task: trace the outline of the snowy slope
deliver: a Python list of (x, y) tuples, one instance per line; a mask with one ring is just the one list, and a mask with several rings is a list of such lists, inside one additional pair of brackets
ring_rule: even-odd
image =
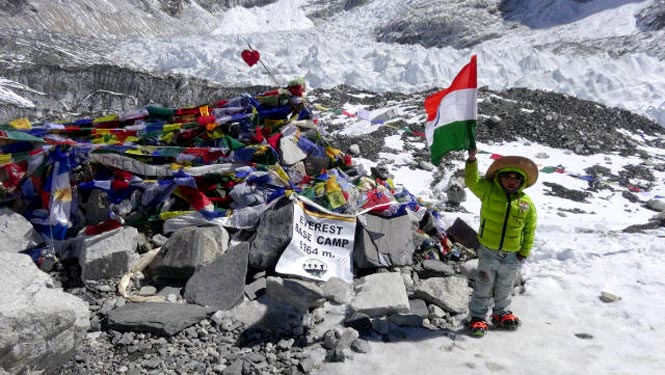
[[(495, 89), (523, 87), (553, 91), (628, 109), (665, 124), (665, 68), (661, 43), (663, 31), (642, 31), (636, 27), (636, 14), (654, 4), (656, 0), (528, 1), (469, 0), (409, 1), (378, 0), (361, 2), (347, 10), (336, 2), (280, 0), (262, 7), (236, 8), (211, 13), (193, 1), (181, 3), (182, 9), (175, 16), (156, 5), (140, 8), (131, 1), (107, 2), (73, 1), (74, 6), (65, 7), (61, 1), (49, 2), (31, 1), (37, 11), (31, 18), (36, 26), (60, 33), (81, 35), (91, 30), (95, 37), (90, 47), (77, 43), (74, 47), (64, 43), (59, 49), (77, 56), (89, 49), (91, 60), (102, 59), (141, 70), (192, 75), (231, 86), (272, 83), (268, 74), (258, 65), (250, 68), (238, 57), (248, 42), (262, 54), (263, 61), (282, 83), (296, 76), (305, 76), (310, 88), (329, 87), (344, 84), (379, 92), (391, 91), (412, 92), (445, 86), (459, 66), (473, 54), (478, 54), (480, 84)], [(400, 40), (394, 33), (421, 35), (421, 40), (468, 40), (469, 47), (460, 49), (444, 46), (427, 48), (417, 44), (384, 43), (375, 40)], [(20, 28), (22, 15), (3, 15), (4, 29)], [(0, 59), (8, 68), (30, 63), (13, 52), (12, 58)], [(22, 30), (27, 43), (34, 37)]]

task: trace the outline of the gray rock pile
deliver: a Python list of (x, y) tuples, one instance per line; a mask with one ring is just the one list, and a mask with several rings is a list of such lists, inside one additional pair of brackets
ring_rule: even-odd
[[(5, 372), (15, 374), (37, 371), (62, 374), (121, 373), (177, 374), (184, 373), (219, 374), (310, 374), (327, 361), (345, 361), (350, 355), (371, 351), (370, 339), (394, 340), (405, 327), (448, 331), (458, 327), (466, 312), (470, 289), (469, 269), (475, 268), (471, 249), (444, 257), (435, 244), (424, 245), (428, 236), (410, 234), (419, 227), (431, 233), (433, 225), (431, 216), (419, 224), (406, 216), (389, 219), (368, 215), (363, 220), (366, 234), (359, 233), (357, 250), (354, 254), (357, 276), (352, 284), (336, 278), (323, 282), (275, 274), (274, 266), (289, 238), (277, 240), (274, 234), (283, 234), (291, 223), (283, 205), (265, 212), (256, 236), (247, 241), (219, 226), (183, 227), (166, 236), (158, 234), (148, 239), (134, 228), (126, 226), (94, 235), (80, 235), (57, 244), (57, 263), (39, 257), (37, 264), (24, 253), (40, 241), (23, 217), (5, 207), (0, 219), (14, 240), (0, 246), (0, 273), (7, 291), (2, 294), (0, 353), (7, 353), (0, 364)], [(370, 240), (369, 233), (385, 233), (385, 238)]]

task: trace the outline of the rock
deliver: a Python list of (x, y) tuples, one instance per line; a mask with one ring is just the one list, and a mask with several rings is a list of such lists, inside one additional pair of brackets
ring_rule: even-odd
[(429, 316), (429, 312), (427, 304), (424, 300), (418, 299), (411, 299), (413, 300), (409, 300), (410, 309), (410, 313), (421, 317), (427, 317)]
[(20, 374), (18, 373), (53, 372), (74, 355), (76, 349), (82, 342), (90, 325), (89, 318), (88, 305), (77, 297), (54, 288), (52, 278), (38, 269), (27, 255), (0, 252), (0, 302), (0, 373)]
[(345, 318), (343, 322), (344, 326), (353, 328), (363, 335), (369, 334), (373, 330), (372, 321), (368, 314), (353, 312)]
[(228, 233), (224, 228), (217, 226), (209, 226), (205, 227), (189, 227), (175, 231), (162, 247), (162, 249), (149, 267), (150, 272), (155, 280), (163, 281), (180, 280), (188, 280), (193, 274), (196, 268), (212, 262), (220, 256), (228, 249), (229, 239)]
[(646, 204), (648, 208), (658, 212), (664, 212), (665, 210), (665, 200), (659, 199), (649, 199)]
[(337, 345), (339, 340), (334, 330), (330, 330), (325, 332), (321, 340), (321, 346), (326, 349), (331, 350), (338, 346)]
[(352, 343), (359, 338), (359, 332), (353, 328), (347, 327), (342, 330), (338, 335), (339, 339), (337, 343), (336, 348), (340, 349), (346, 349), (350, 348)]
[(332, 277), (320, 285), (325, 297), (330, 301), (340, 304), (344, 304), (348, 303), (351, 299), (352, 295), (352, 285), (339, 278)]
[(244, 289), (244, 293), (246, 297), (250, 300), (254, 300), (265, 293), (267, 285), (267, 281), (265, 277), (261, 277), (253, 281), (249, 284), (245, 285)]
[(473, 249), (478, 249), (480, 245), (477, 239), (477, 232), (465, 222), (465, 221), (458, 217), (449, 228), (447, 228), (446, 232), (452, 241), (459, 243), (468, 248)]
[(410, 327), (422, 327), (424, 321), (423, 317), (415, 314), (409, 313), (403, 314), (393, 314), (387, 317), (389, 320), (399, 326)]
[(281, 157), (283, 163), (290, 166), (304, 160), (308, 156), (298, 145), (298, 139), (294, 136), (283, 137), (279, 139), (279, 149)]
[(414, 293), (416, 297), (437, 305), (445, 310), (456, 314), (460, 314), (466, 312), (468, 308), (470, 289), (467, 285), (467, 279), (462, 277), (453, 276), (444, 278), (438, 277), (430, 278), (422, 281), (420, 285), (416, 286)]
[(292, 201), (285, 197), (278, 201), (261, 215), (260, 221), (256, 229), (256, 237), (250, 242), (249, 259), (249, 266), (251, 270), (258, 271), (274, 270), (276, 264), (280, 256), (291, 240), (293, 213)]
[(243, 242), (230, 249), (213, 261), (200, 267), (188, 281), (185, 287), (184, 297), (188, 302), (215, 308), (217, 310), (227, 310), (242, 302), (244, 294), (247, 271), (249, 244), (248, 242)]
[(352, 343), (350, 347), (354, 352), (361, 353), (369, 353), (371, 352), (371, 348), (370, 344), (367, 340), (361, 339), (357, 339), (352, 342)]
[(142, 296), (146, 296), (155, 295), (157, 292), (157, 288), (153, 286), (149, 285), (147, 285), (142, 287), (141, 287), (138, 293), (138, 295)]
[(400, 274), (396, 272), (388, 272), (384, 273), (378, 273), (365, 276), (359, 280), (356, 289), (356, 295), (352, 299), (349, 306), (350, 312), (366, 314), (371, 317), (388, 315), (396, 313), (407, 313), (410, 307), (405, 287)]
[(447, 276), (452, 276), (456, 274), (454, 268), (449, 264), (437, 260), (427, 259), (422, 262), (422, 266), (423, 270), (417, 273), (421, 279), (438, 276), (438, 277)]
[(599, 298), (602, 302), (609, 303), (620, 301), (622, 298), (618, 296), (608, 292), (602, 291), (599, 297)]
[(154, 244), (155, 246), (160, 247), (164, 246), (168, 240), (168, 238), (163, 235), (158, 233), (159, 234), (155, 234), (150, 240), (150, 242)]
[(242, 375), (243, 373), (242, 368), (243, 370), (243, 361), (242, 359), (238, 359), (233, 362), (227, 367), (222, 371), (222, 375)]
[(291, 305), (274, 300), (265, 295), (253, 301), (247, 301), (240, 304), (229, 310), (215, 312), (216, 320), (227, 318), (231, 319), (251, 328), (256, 331), (278, 331), (296, 325), (303, 325), (303, 313), (297, 310)]
[(296, 279), (284, 279), (280, 277), (271, 276), (267, 278), (267, 294), (271, 299), (294, 306), (298, 310), (302, 312), (306, 312), (314, 308), (322, 306), (325, 301), (325, 297), (323, 292), (315, 283)]
[(370, 268), (409, 265), (413, 264), (413, 255), (417, 246), (413, 242), (413, 234), (417, 229), (418, 223), (414, 223), (408, 214), (388, 219), (373, 215), (365, 214), (359, 215), (353, 252), (354, 264), (359, 268)]
[(94, 225), (100, 223), (109, 219), (110, 209), (110, 204), (108, 200), (108, 195), (103, 189), (93, 189), (88, 195), (86, 200), (81, 204), (81, 208), (85, 215), (85, 221), (86, 225)]
[(454, 205), (458, 205), (466, 201), (466, 192), (462, 186), (456, 185), (451, 185), (446, 191), (447, 203)]
[(156, 335), (169, 337), (177, 334), (184, 329), (197, 323), (206, 318), (212, 310), (198, 305), (182, 304), (146, 302), (147, 303), (130, 303), (110, 311), (108, 315), (109, 328), (120, 331), (149, 332)]
[(97, 235), (84, 238), (80, 243), (82, 247), (80, 253), (79, 264), (81, 268), (81, 281), (106, 279), (120, 276), (129, 271), (138, 259), (137, 247), (138, 243), (138, 232), (136, 228), (127, 226)]
[(440, 307), (434, 304), (430, 304), (428, 307), (428, 313), (429, 311), (428, 317), (430, 320), (435, 319), (441, 319), (447, 316), (448, 315), (445, 310), (444, 310)]
[(44, 242), (43, 238), (39, 235), (30, 222), (21, 215), (8, 208), (0, 208), (0, 252), (16, 253), (36, 247)]

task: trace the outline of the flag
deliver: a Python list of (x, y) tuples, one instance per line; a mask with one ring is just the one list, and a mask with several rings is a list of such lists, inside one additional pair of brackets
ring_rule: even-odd
[(430, 148), (431, 160), (434, 164), (438, 164), (443, 156), (450, 151), (457, 150), (466, 150), (470, 148), (475, 148), (475, 143), (477, 112), (477, 88), (476, 55), (473, 55), (469, 64), (463, 67), (449, 87), (426, 98), (424, 102), (424, 106), (427, 113), (427, 119), (425, 130), (428, 147)]
[(72, 201), (72, 189), (70, 183), (70, 171), (73, 164), (70, 159), (70, 154), (63, 151), (59, 145), (50, 153), (49, 158), (52, 163), (52, 170), (46, 185), (51, 193), (49, 221), (51, 238), (55, 240), (65, 240), (66, 232), (71, 225), (70, 217)]

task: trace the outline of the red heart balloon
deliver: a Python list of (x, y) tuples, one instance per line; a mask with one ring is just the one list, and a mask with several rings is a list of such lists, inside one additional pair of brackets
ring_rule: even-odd
[(254, 50), (243, 50), (241, 54), (242, 59), (251, 67), (252, 66), (258, 62), (260, 58), (260, 55), (258, 51)]

